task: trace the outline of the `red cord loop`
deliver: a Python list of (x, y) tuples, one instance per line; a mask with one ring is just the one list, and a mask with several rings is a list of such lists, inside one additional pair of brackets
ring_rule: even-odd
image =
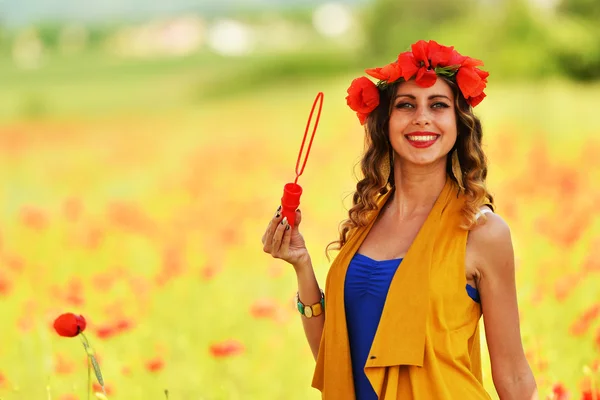
[[(295, 170), (296, 172), (296, 178), (294, 182), (296, 184), (299, 177), (303, 172), (309, 155), (314, 137), (319, 121), (321, 113), (323, 102), (324, 93), (319, 92), (316, 97), (311, 110), (307, 123), (303, 139), (298, 156)], [(307, 149), (306, 155), (300, 171), (298, 171), (299, 164), (306, 140), (308, 132), (317, 103), (320, 99), (319, 107), (311, 137)]]

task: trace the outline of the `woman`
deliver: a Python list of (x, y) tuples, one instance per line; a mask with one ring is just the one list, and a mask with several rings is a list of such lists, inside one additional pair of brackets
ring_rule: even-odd
[(365, 77), (355, 79), (348, 90), (347, 101), (365, 127), (366, 144), (361, 166), (364, 178), (358, 182), (349, 216), (341, 225), (339, 240), (332, 243), (340, 250), (328, 273), (325, 292), (321, 291), (299, 228), (302, 212), (296, 211), (296, 223), (292, 228), (277, 210), (262, 239), (264, 251), (291, 264), (298, 277), (298, 305), (307, 338), (317, 362), (313, 382), (325, 399), (488, 399), (482, 384), (478, 322), (483, 314), (495, 388), (501, 399), (537, 399), (536, 384), (522, 348), (515, 283), (514, 258), (509, 228), (501, 217), (494, 213), (493, 199), (486, 189), (487, 164), (481, 145), (481, 124), (471, 109), (483, 100), (488, 73), (479, 69), (481, 61), (463, 56), (452, 48), (420, 40), (389, 65), (365, 71), (378, 80), (377, 85)]

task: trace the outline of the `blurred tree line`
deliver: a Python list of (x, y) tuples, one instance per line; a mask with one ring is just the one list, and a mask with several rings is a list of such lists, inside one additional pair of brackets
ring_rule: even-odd
[(529, 1), (525, 0), (375, 0), (364, 14), (366, 41), (365, 52), (376, 62), (387, 62), (401, 52), (409, 49), (410, 44), (419, 39), (433, 39), (443, 44), (455, 46), (461, 53), (484, 60), (486, 68), (497, 76), (514, 79), (535, 79), (557, 74), (584, 81), (600, 78), (600, 0), (559, 0), (556, 5), (550, 0)]
[[(300, 5), (282, 10), (276, 14), (277, 18), (303, 27), (306, 32), (312, 31), (313, 35), (299, 51), (247, 55), (239, 79), (245, 86), (264, 85), (264, 76), (270, 76), (272, 82), (282, 79), (337, 75), (387, 63), (419, 39), (433, 39), (445, 45), (453, 45), (461, 53), (484, 60), (486, 69), (499, 78), (532, 80), (553, 76), (563, 76), (583, 82), (600, 78), (600, 0), (372, 0), (355, 9), (356, 28), (363, 40), (343, 38), (344, 44), (318, 36), (312, 27), (312, 8)], [(86, 47), (87, 51), (102, 51), (105, 40), (122, 26), (116, 22), (86, 27), (88, 35)], [(45, 50), (51, 53), (57, 46), (63, 24), (56, 22), (44, 22), (34, 26)], [(228, 15), (251, 24), (260, 25), (274, 16), (272, 10), (258, 10)], [(5, 28), (0, 17), (0, 59), (10, 59), (15, 32)], [(222, 93), (225, 82), (215, 81), (214, 90)], [(203, 84), (203, 92), (210, 92)], [(354, 40), (357, 45), (347, 45)]]

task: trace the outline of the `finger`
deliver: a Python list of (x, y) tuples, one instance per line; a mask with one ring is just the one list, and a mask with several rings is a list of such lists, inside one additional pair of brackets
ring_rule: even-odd
[(295, 220), (294, 227), (298, 227), (302, 219), (302, 214), (299, 208), (295, 212), (295, 216), (296, 214)]
[(290, 225), (286, 223), (282, 240), (282, 243), (279, 252), (281, 255), (285, 255), (288, 253), (290, 245), (291, 239), (291, 232), (292, 230)]
[(285, 230), (285, 226), (287, 225), (287, 217), (284, 217), (282, 221), (278, 224), (276, 229), (273, 235), (271, 247), (271, 254), (274, 256), (280, 256), (280, 249), (282, 242), (283, 235)]
[(272, 242), (272, 238), (274, 233), (281, 218), (281, 207), (280, 205), (273, 217), (269, 222), (265, 231), (261, 239), (263, 244), (263, 251), (270, 252)]

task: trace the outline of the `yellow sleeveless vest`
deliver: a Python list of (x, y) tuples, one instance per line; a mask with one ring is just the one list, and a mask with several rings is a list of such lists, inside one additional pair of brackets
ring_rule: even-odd
[[(454, 400), (491, 399), (482, 386), (479, 331), (480, 305), (471, 299), (466, 292), (465, 261), (468, 232), (460, 228), (462, 207), (464, 199), (455, 183), (448, 177), (444, 188), (393, 277), (379, 324), (365, 367), (365, 372), (379, 399)], [(327, 276), (325, 321), (312, 386), (320, 390), (324, 400), (349, 400), (355, 398), (344, 302), (344, 280), (349, 263), (372, 227), (379, 212), (389, 196), (391, 191), (378, 198), (378, 208), (371, 213), (369, 226), (355, 230), (332, 264)]]

